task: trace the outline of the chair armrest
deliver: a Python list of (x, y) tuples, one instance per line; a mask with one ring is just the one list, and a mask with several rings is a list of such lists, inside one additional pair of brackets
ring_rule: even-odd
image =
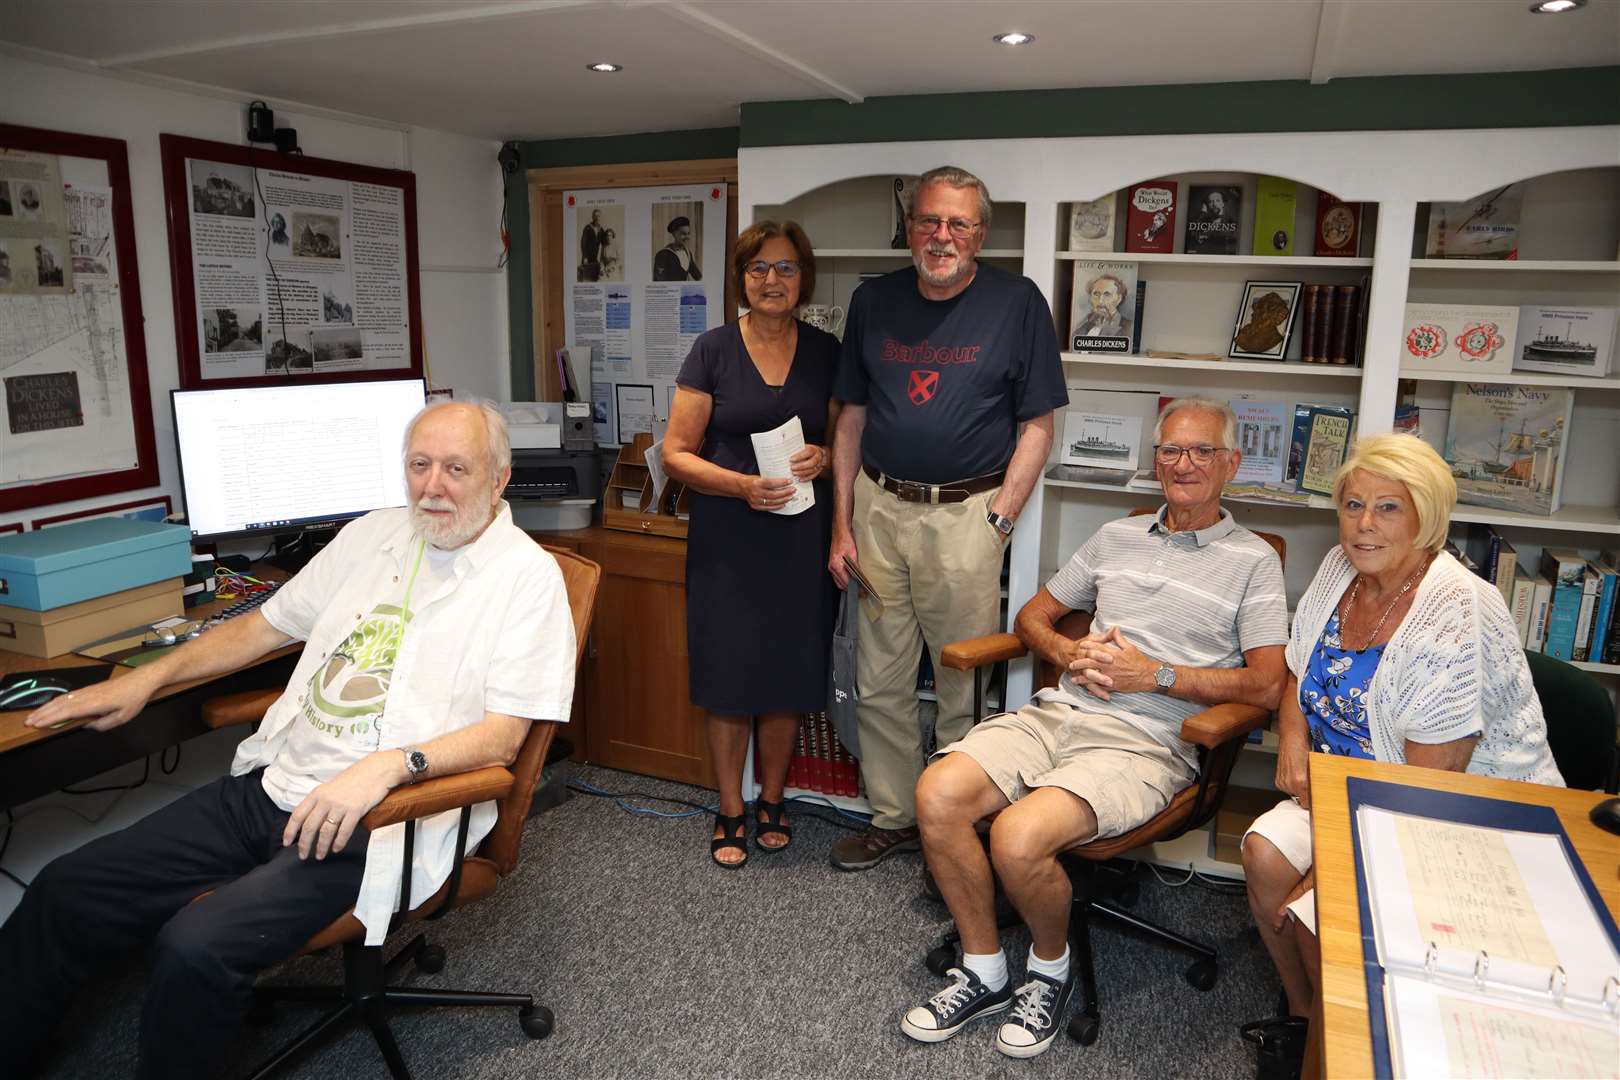
[(1245, 735), (1256, 728), (1264, 725), (1270, 718), (1270, 712), (1260, 707), (1234, 703), (1225, 703), (1210, 707), (1187, 718), (1181, 727), (1181, 738), (1209, 749), (1214, 749), (1231, 740)]
[(396, 788), (363, 818), (362, 823), (368, 830), (374, 831), (388, 825), (414, 820), (445, 811), (505, 797), (516, 780), (511, 772), (502, 767), (490, 767), (432, 779)]
[(273, 689), (258, 689), (213, 697), (202, 705), (202, 719), (209, 728), (214, 729), (259, 722), (283, 692)]
[(948, 644), (941, 649), (941, 664), (954, 670), (970, 671), (988, 664), (1020, 658), (1026, 654), (1026, 648), (1016, 635), (1009, 633), (997, 633), (976, 638)]

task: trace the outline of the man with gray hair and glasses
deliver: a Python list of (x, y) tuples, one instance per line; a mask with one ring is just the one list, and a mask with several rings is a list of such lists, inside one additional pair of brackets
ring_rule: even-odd
[[(960, 932), (963, 956), (949, 986), (901, 1018), (904, 1033), (922, 1042), (944, 1041), (974, 1019), (1012, 1010), (997, 1032), (997, 1049), (1023, 1059), (1043, 1052), (1061, 1028), (1074, 986), (1067, 937), (1073, 888), (1055, 856), (1076, 845), (1125, 833), (1158, 814), (1196, 776), (1196, 749), (1179, 737), (1183, 720), (1208, 706), (1229, 701), (1275, 709), (1284, 683), (1288, 625), (1281, 563), (1275, 551), (1220, 507), (1221, 491), (1240, 465), (1233, 412), (1224, 402), (1184, 397), (1165, 406), (1155, 430), (1154, 463), (1165, 501), (1156, 514), (1129, 517), (1104, 524), (1019, 612), (1015, 631), (1029, 649), (1065, 672), (1058, 687), (1041, 690), (1025, 707), (987, 720), (937, 754), (916, 788), (924, 857)], [(997, 933), (991, 866), (1031, 933), (1026, 983), (1014, 990)], [(1057, 621), (1075, 609), (1095, 612), (1089, 634), (1075, 641), (1056, 632)], [(987, 855), (974, 824), (997, 811)]]
[[(510, 476), (510, 446), (504, 421), (490, 405), (453, 402), (430, 405), (411, 422), (403, 453), (409, 506), (375, 511), (352, 522), (262, 606), (120, 677), (51, 701), (24, 720), (36, 728), (77, 721), (102, 732), (129, 722), (165, 685), (224, 674), (294, 641), (306, 643), (288, 687), (238, 749), (229, 775), (194, 791), (122, 831), (96, 839), (41, 870), (0, 934), (0, 1038), (10, 1066), (30, 1076), (74, 991), (102, 966), (149, 940), (155, 943), (138, 1042), (142, 1077), (206, 1077), (220, 1069), (260, 970), (294, 955), (307, 939), (352, 908), (371, 946), (383, 942), (400, 897), (404, 824), (369, 832), (360, 821), (395, 787), (432, 777), (512, 764), (533, 720), (567, 721), (573, 692), (575, 644), (566, 590), (557, 562), (514, 524), (501, 494)], [(413, 849), (410, 906), (424, 903), (450, 876), (461, 812), (453, 810), (420, 820)], [(494, 827), (495, 805), (473, 807), (465, 842), (469, 851)]]
[(1007, 538), (1042, 470), (1053, 439), (1053, 411), (1068, 401), (1052, 314), (1043, 296), (1030, 279), (978, 262), (993, 210), (985, 183), (958, 167), (941, 167), (921, 176), (905, 219), (913, 265), (861, 285), (851, 300), (833, 396), (844, 403), (834, 437), (834, 507), (829, 569), (841, 588), (848, 584), (845, 559), (857, 563), (882, 600), (881, 613), (860, 625), (855, 657), (861, 770), (874, 815), (867, 830), (834, 843), (830, 862), (844, 871), (867, 869), (888, 856), (919, 847), (913, 790), (924, 763), (916, 685), (919, 659), (925, 640), (935, 665), (937, 698), (936, 745), (960, 739), (972, 722), (972, 677), (941, 667), (938, 652), (945, 644), (993, 632), (1000, 627), (1000, 575)]

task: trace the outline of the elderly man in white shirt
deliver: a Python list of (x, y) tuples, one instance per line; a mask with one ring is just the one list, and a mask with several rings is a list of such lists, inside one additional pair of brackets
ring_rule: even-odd
[[(294, 640), (307, 643), (291, 680), (254, 735), (240, 745), (230, 773), (124, 830), (94, 841), (46, 866), (0, 933), (0, 1044), (27, 1075), (73, 991), (102, 964), (149, 940), (156, 940), (139, 1041), (141, 1076), (200, 1077), (221, 1065), (260, 970), (293, 954), (311, 935), (353, 907), (371, 945), (382, 941), (399, 900), (403, 825), (368, 833), (360, 820), (395, 787), (425, 778), (513, 762), (532, 720), (567, 721), (573, 688), (575, 643), (564, 581), (554, 560), (514, 525), (501, 495), (511, 472), (505, 423), (492, 407), (446, 402), (423, 410), (407, 432), (405, 462), (410, 506), (372, 513), (352, 523), (259, 610), (230, 620), (157, 661), (39, 708), (25, 722), (37, 727), (90, 717), (89, 727), (105, 731), (131, 720), (164, 685), (226, 673)], [(457, 810), (420, 822), (412, 861), (412, 905), (430, 897), (450, 875)], [(492, 802), (471, 813), (468, 847), (487, 835), (497, 816)]]

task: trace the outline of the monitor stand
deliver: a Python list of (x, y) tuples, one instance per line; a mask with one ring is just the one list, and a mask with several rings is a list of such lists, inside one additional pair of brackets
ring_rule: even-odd
[(336, 528), (313, 528), (290, 533), (276, 534), (274, 538), (274, 552), (266, 558), (266, 562), (292, 575), (301, 570), (337, 533)]

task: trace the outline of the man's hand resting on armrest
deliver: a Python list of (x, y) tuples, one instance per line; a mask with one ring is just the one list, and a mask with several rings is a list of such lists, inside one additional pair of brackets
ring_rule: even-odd
[(297, 843), (300, 859), (307, 859), (312, 854), (321, 861), (330, 853), (341, 852), (364, 817), (394, 789), (408, 779), (404, 753), (396, 748), (375, 752), (349, 766), (330, 781), (315, 788), (293, 811), (284, 830), (283, 847)]

